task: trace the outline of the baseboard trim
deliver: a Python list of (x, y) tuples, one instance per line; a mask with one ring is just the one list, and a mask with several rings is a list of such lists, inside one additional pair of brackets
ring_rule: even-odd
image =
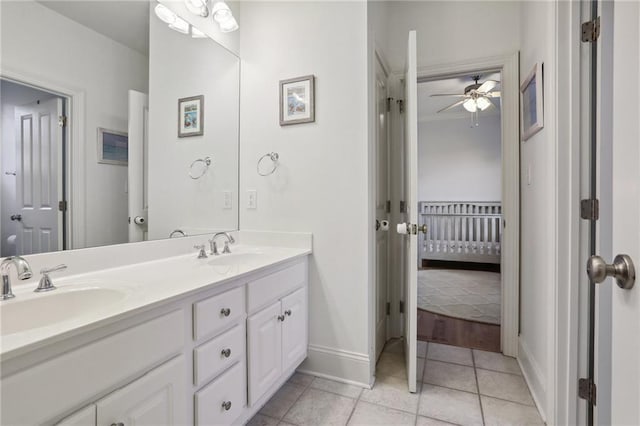
[(373, 379), (370, 375), (370, 361), (368, 355), (324, 346), (311, 344), (308, 348), (308, 357), (297, 370), (304, 373), (366, 388), (371, 388)]
[(546, 401), (546, 389), (544, 377), (539, 367), (532, 356), (525, 342), (519, 337), (518, 356), (517, 360), (523, 373), (524, 378), (528, 385), (537, 408), (544, 422), (547, 422), (547, 418), (545, 409), (546, 407), (542, 402)]

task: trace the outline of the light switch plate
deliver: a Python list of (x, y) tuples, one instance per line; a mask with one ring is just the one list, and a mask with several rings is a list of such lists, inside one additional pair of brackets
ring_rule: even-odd
[(232, 202), (233, 198), (232, 196), (232, 192), (227, 190), (223, 192), (223, 208), (226, 209), (232, 209)]
[(247, 193), (247, 208), (250, 209), (257, 209), (257, 190), (248, 190)]

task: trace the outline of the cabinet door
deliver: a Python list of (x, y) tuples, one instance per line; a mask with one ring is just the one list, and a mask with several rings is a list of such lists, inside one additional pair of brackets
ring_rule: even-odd
[(73, 414), (63, 419), (63, 420), (56, 424), (56, 426), (96, 426), (96, 407), (93, 403), (91, 405), (77, 411)]
[(116, 391), (97, 402), (97, 425), (108, 425), (122, 423), (126, 425), (147, 425), (151, 426), (183, 424), (187, 423), (186, 398), (186, 368), (183, 356), (179, 356), (155, 369), (132, 383)]
[(249, 317), (247, 322), (248, 350), (249, 404), (253, 405), (280, 377), (282, 370), (282, 335), (281, 306), (279, 301)]
[(307, 320), (308, 316), (307, 309), (307, 289), (303, 288), (282, 299), (282, 312), (285, 318), (282, 324), (282, 332), (283, 372), (295, 366), (307, 356), (308, 336)]

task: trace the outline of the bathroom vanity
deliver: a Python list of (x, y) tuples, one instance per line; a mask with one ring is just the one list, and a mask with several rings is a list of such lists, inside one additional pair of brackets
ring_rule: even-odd
[[(197, 251), (112, 268), (65, 276), (53, 281), (58, 289), (47, 293), (33, 293), (32, 283), (15, 286), (16, 298), (0, 304), (2, 335), (2, 402), (0, 423), (5, 424), (118, 425), (139, 424), (242, 424), (252, 417), (289, 377), (306, 357), (308, 341), (308, 256), (311, 252), (310, 237), (308, 247), (281, 247), (236, 244), (232, 246), (232, 253), (197, 260)], [(176, 240), (154, 243), (168, 246)], [(179, 240), (198, 240), (198, 236)]]

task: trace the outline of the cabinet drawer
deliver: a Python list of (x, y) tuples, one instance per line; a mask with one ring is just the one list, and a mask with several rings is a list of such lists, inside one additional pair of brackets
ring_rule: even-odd
[(214, 335), (221, 330), (230, 326), (244, 316), (245, 312), (244, 293), (244, 287), (240, 287), (215, 296), (214, 296), (194, 304), (194, 339), (199, 340), (205, 337)]
[(244, 360), (245, 354), (245, 344), (246, 336), (244, 322), (212, 340), (202, 345), (194, 350), (194, 385), (199, 386), (211, 379), (228, 367), (240, 360)]
[[(246, 404), (246, 388), (245, 365), (243, 362), (239, 362), (217, 379), (195, 394), (195, 425), (227, 425), (231, 424), (240, 416)], [(223, 405), (224, 403), (231, 403), (227, 410)]]
[(247, 286), (247, 312), (252, 313), (300, 287), (307, 281), (307, 265), (306, 260), (292, 266), (251, 282)]

